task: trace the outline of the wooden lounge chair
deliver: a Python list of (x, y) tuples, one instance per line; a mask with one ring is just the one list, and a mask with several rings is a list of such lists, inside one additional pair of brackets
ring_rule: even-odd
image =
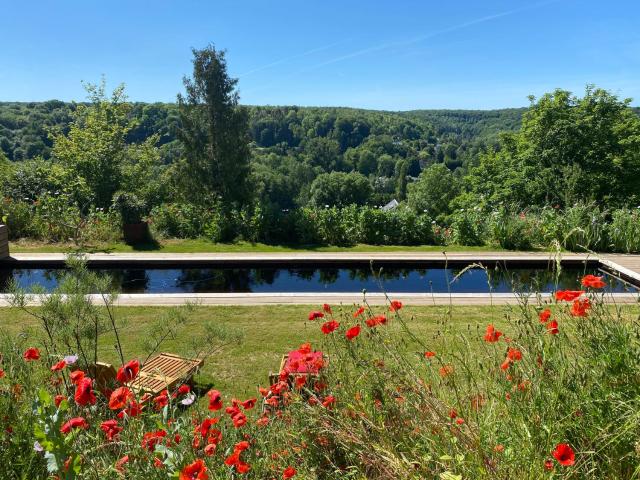
[(155, 395), (166, 389), (170, 390), (178, 386), (178, 384), (188, 383), (196, 372), (204, 365), (204, 360), (187, 358), (168, 353), (161, 353), (149, 359), (141, 368), (138, 375), (130, 385), (132, 389), (138, 392), (150, 393)]

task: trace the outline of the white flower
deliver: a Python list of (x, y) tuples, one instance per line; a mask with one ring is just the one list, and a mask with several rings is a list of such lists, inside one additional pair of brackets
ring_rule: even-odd
[(193, 393), (189, 393), (185, 398), (180, 401), (181, 404), (187, 406), (188, 406), (194, 403), (195, 399), (195, 395)]
[(43, 452), (44, 450), (40, 443), (37, 441), (35, 441), (33, 447), (36, 452)]

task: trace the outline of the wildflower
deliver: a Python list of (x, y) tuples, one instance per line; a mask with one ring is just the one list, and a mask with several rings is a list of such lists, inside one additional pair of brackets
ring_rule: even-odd
[(392, 312), (395, 312), (401, 309), (403, 305), (402, 306), (402, 302), (396, 300), (392, 300), (390, 304), (389, 310)]
[(352, 340), (357, 337), (360, 333), (361, 329), (360, 325), (355, 325), (357, 326), (352, 327), (346, 331), (345, 335), (348, 340)]
[(290, 466), (283, 471), (283, 475), (282, 476), (283, 480), (288, 480), (292, 478), (297, 474), (297, 470)]
[(509, 347), (507, 354), (507, 358), (511, 360), (512, 361), (517, 361), (522, 359), (522, 355), (521, 351), (516, 348)]
[(384, 315), (378, 315), (371, 318), (367, 319), (365, 323), (367, 324), (367, 326), (371, 328), (375, 327), (379, 325), (386, 324), (387, 320), (386, 316)]
[(500, 444), (498, 444), (494, 447), (494, 451), (498, 453), (500, 453), (504, 451), (504, 445)]
[(207, 469), (202, 459), (198, 459), (190, 464), (184, 467), (180, 473), (179, 480), (208, 480), (209, 477), (207, 473)]
[(156, 405), (156, 410), (160, 410), (166, 406), (168, 405), (169, 401), (168, 393), (166, 389), (165, 388), (159, 395), (154, 398), (153, 399), (153, 400)]
[(576, 291), (566, 290), (564, 291), (560, 290), (562, 291), (557, 291), (555, 295), (557, 301), (565, 301), (569, 302), (574, 300), (581, 296), (581, 295), (585, 293), (585, 292), (581, 290)]
[(34, 447), (33, 447), (36, 452), (40, 453), (44, 451), (44, 449), (41, 444), (37, 441), (34, 442)]
[(440, 367), (439, 371), (440, 377), (444, 378), (453, 373), (455, 368), (451, 365), (445, 365), (441, 367)]
[(554, 467), (553, 461), (551, 459), (548, 459), (544, 462), (544, 466), (545, 470), (550, 471), (552, 471)]
[(108, 441), (113, 441), (124, 428), (119, 426), (116, 420), (106, 420), (101, 423), (100, 428), (105, 434)]
[(110, 396), (109, 403), (109, 408), (112, 410), (118, 410), (126, 407), (127, 403), (133, 398), (133, 394), (128, 388), (124, 387), (120, 387), (114, 390)]
[(503, 370), (507, 370), (510, 366), (512, 362), (508, 357), (507, 357), (503, 363), (501, 364), (500, 368)]
[(62, 434), (66, 435), (72, 431), (70, 430), (77, 429), (88, 429), (89, 425), (83, 417), (76, 417), (71, 419), (61, 426), (60, 431)]
[(84, 406), (88, 404), (94, 405), (96, 403), (96, 399), (95, 395), (93, 391), (93, 379), (85, 377), (76, 384), (76, 389), (74, 397), (75, 401), (78, 405)]
[(309, 313), (308, 319), (311, 321), (321, 318), (325, 316), (323, 312), (317, 311), (313, 311)]
[(74, 370), (70, 375), (70, 379), (72, 383), (77, 385), (85, 376), (84, 372), (80, 370)]
[(121, 384), (125, 384), (130, 382), (136, 378), (138, 374), (140, 368), (140, 364), (138, 360), (132, 360), (121, 367), (118, 371), (116, 377)]
[(539, 319), (541, 323), (547, 323), (549, 320), (551, 316), (551, 312), (550, 309), (547, 308), (539, 313)]
[(500, 337), (504, 334), (494, 328), (493, 324), (489, 324), (486, 329), (486, 334), (485, 332), (484, 340), (487, 342), (493, 343), (498, 342)]
[(552, 321), (550, 321), (547, 325), (547, 330), (550, 334), (555, 335), (559, 333), (558, 324), (558, 322), (554, 320)]
[(62, 402), (63, 401), (67, 399), (67, 397), (59, 394), (54, 397), (54, 403), (57, 409), (59, 407)]
[(209, 402), (208, 409), (212, 411), (216, 411), (221, 409), (223, 405), (221, 395), (219, 391), (215, 390), (210, 390), (207, 394), (209, 397)]
[(64, 360), (67, 366), (68, 366), (72, 365), (76, 363), (78, 359), (78, 356), (76, 355), (69, 355), (64, 357)]
[(571, 316), (582, 317), (586, 317), (588, 311), (591, 307), (591, 304), (588, 298), (583, 299), (578, 299), (574, 300), (570, 312)]
[(305, 343), (301, 345), (298, 350), (299, 353), (305, 355), (311, 353), (312, 350), (311, 345), (310, 343)]
[(245, 410), (248, 410), (254, 408), (255, 405), (257, 400), (256, 398), (252, 398), (240, 403)]
[(454, 409), (450, 409), (449, 413), (449, 417), (452, 419), (458, 418), (457, 417), (458, 415), (456, 410)]
[(118, 460), (115, 465), (115, 469), (121, 473), (124, 473), (124, 465), (129, 462), (129, 456), (125, 455)]
[(339, 326), (340, 324), (334, 320), (333, 320), (326, 322), (322, 325), (321, 329), (324, 334), (329, 334), (336, 330)]
[(148, 432), (144, 433), (141, 445), (143, 449), (147, 449), (148, 451), (153, 452), (156, 445), (161, 444), (164, 438), (166, 437), (167, 433), (165, 430), (161, 429), (154, 432)]
[(334, 396), (330, 395), (326, 397), (322, 403), (322, 404), (325, 408), (329, 408), (335, 404), (336, 400)]
[(424, 357), (427, 358), (431, 358), (436, 356), (436, 352), (431, 351), (428, 351), (424, 352)]
[(332, 311), (330, 305), (325, 303), (324, 305), (323, 303), (323, 310), (325, 313), (332, 314)]
[(2, 379), (5, 375), (5, 374), (4, 370), (0, 368), (0, 379)]
[(589, 274), (584, 276), (581, 280), (581, 285), (587, 287), (598, 289), (604, 288), (607, 284), (603, 281), (603, 277)]
[(552, 453), (553, 457), (563, 466), (572, 466), (575, 462), (575, 455), (573, 450), (568, 444), (564, 443), (559, 443), (555, 448)]
[(361, 315), (365, 312), (365, 308), (363, 307), (359, 307), (356, 311), (355, 313), (354, 311), (353, 317), (356, 318)]
[(39, 360), (40, 358), (40, 353), (38, 349), (34, 347), (31, 347), (26, 350), (23, 354), (23, 358), (27, 361), (32, 361)]
[(456, 424), (461, 425), (464, 423), (464, 419), (462, 418), (457, 418), (456, 420)]
[(59, 371), (65, 368), (66, 364), (64, 360), (62, 360), (51, 366), (50, 370), (56, 372), (54, 371)]

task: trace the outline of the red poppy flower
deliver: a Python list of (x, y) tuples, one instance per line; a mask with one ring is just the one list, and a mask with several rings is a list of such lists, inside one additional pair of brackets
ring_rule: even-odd
[(547, 323), (549, 320), (551, 316), (551, 312), (550, 309), (547, 308), (539, 313), (539, 319), (541, 323)]
[(436, 356), (436, 352), (431, 351), (428, 351), (424, 352), (424, 357), (427, 358), (431, 358)]
[(336, 400), (334, 396), (330, 395), (326, 397), (325, 396), (324, 402), (323, 400), (322, 404), (325, 408), (329, 408), (333, 405), (335, 404)]
[(59, 371), (65, 368), (66, 364), (67, 363), (63, 360), (61, 360), (55, 364), (51, 367), (51, 371)]
[(115, 469), (121, 473), (124, 473), (124, 465), (129, 462), (129, 456), (125, 455), (118, 460), (115, 465)]
[(441, 367), (440, 367), (439, 371), (440, 377), (444, 378), (453, 373), (455, 368), (451, 365), (445, 365)]
[(283, 480), (288, 480), (292, 478), (297, 474), (297, 470), (290, 466), (283, 471), (283, 475), (282, 476)]
[(555, 335), (559, 333), (558, 322), (555, 320), (551, 320), (547, 325), (547, 331), (551, 334)]
[(462, 418), (457, 418), (456, 420), (456, 424), (461, 425), (464, 423), (464, 419)]
[(332, 311), (330, 305), (325, 303), (324, 305), (323, 303), (323, 310), (325, 313), (332, 314)]
[(319, 311), (313, 311), (309, 313), (308, 318), (311, 321), (324, 317), (324, 313)]
[(135, 400), (131, 400), (125, 409), (118, 413), (117, 416), (120, 420), (126, 416), (131, 417), (135, 417), (139, 416), (142, 412), (143, 408), (141, 404), (136, 402)]
[(118, 426), (117, 420), (106, 420), (101, 423), (100, 428), (105, 434), (108, 441), (112, 441), (117, 438), (118, 434), (123, 430), (123, 427)]
[(66, 435), (72, 431), (70, 430), (77, 429), (88, 429), (89, 425), (83, 417), (76, 417), (71, 419), (61, 426), (60, 430), (62, 434)]
[(604, 288), (607, 284), (603, 281), (603, 277), (589, 274), (585, 276), (581, 279), (581, 283), (583, 286), (598, 289)]
[(574, 300), (581, 296), (581, 295), (585, 293), (584, 291), (580, 290), (576, 291), (566, 290), (562, 291), (561, 289), (561, 291), (557, 291), (555, 295), (557, 301), (565, 301), (569, 302)]
[(77, 371), (73, 371), (70, 375), (70, 379), (72, 383), (77, 385), (85, 376), (84, 372), (80, 370), (75, 370)]
[(208, 480), (207, 468), (202, 459), (198, 459), (190, 464), (184, 467), (180, 473), (179, 480)]
[(545, 470), (550, 471), (552, 471), (554, 467), (553, 461), (551, 459), (548, 459), (544, 462), (544, 466)]
[(165, 389), (157, 396), (153, 398), (153, 402), (155, 403), (156, 409), (156, 410), (160, 410), (166, 406), (167, 406), (169, 402), (169, 398), (167, 390)]
[(559, 463), (564, 466), (572, 466), (575, 462), (575, 455), (573, 450), (568, 444), (564, 443), (559, 443), (555, 448), (552, 454)]
[(110, 396), (109, 403), (109, 408), (112, 410), (118, 410), (126, 407), (129, 401), (133, 399), (133, 395), (131, 391), (126, 387), (120, 387), (114, 390)]
[(223, 405), (221, 395), (219, 391), (215, 390), (210, 390), (207, 394), (209, 397), (209, 402), (208, 409), (212, 411), (216, 411), (221, 409)]
[(500, 368), (503, 370), (507, 370), (510, 366), (512, 362), (509, 358), (506, 358), (504, 362), (501, 364)]
[(57, 407), (59, 407), (62, 402), (63, 401), (67, 399), (67, 397), (59, 394), (54, 397), (54, 403), (57, 409)]
[(355, 313), (354, 311), (353, 317), (356, 318), (365, 312), (365, 308), (363, 307), (359, 307), (356, 311)]
[(454, 409), (450, 409), (449, 413), (449, 417), (452, 419), (458, 418), (457, 417), (458, 415), (456, 410)]
[(500, 337), (504, 334), (503, 333), (494, 328), (493, 324), (489, 324), (486, 329), (486, 334), (485, 332), (484, 340), (487, 342), (493, 343), (498, 342)]
[(0, 368), (0, 379), (4, 377), (5, 375), (5, 374), (4, 370)]
[(355, 325), (357, 326), (352, 327), (346, 331), (345, 335), (348, 340), (352, 340), (357, 337), (360, 333), (361, 329), (360, 325)]
[(339, 326), (340, 324), (334, 320), (333, 320), (326, 322), (322, 325), (321, 329), (324, 334), (329, 334), (336, 330)]
[(384, 315), (379, 315), (371, 318), (367, 319), (365, 323), (366, 323), (368, 327), (372, 328), (382, 324), (386, 324), (387, 320), (386, 316)]
[(74, 397), (76, 404), (83, 406), (89, 404), (94, 405), (96, 402), (96, 397), (93, 391), (93, 381), (90, 377), (85, 377), (76, 384), (76, 389)]
[(522, 359), (522, 355), (521, 351), (516, 348), (509, 347), (507, 354), (507, 358), (512, 361), (517, 361)]
[(141, 442), (142, 448), (146, 449), (151, 452), (153, 452), (156, 445), (161, 444), (164, 439), (167, 435), (167, 432), (162, 429), (154, 432), (148, 432), (143, 435), (142, 444)]
[(590, 299), (586, 298), (584, 299), (576, 299), (573, 303), (570, 312), (571, 316), (582, 317), (586, 317), (588, 311), (591, 307)]
[(403, 305), (402, 302), (396, 300), (392, 300), (390, 303), (390, 305), (389, 309), (391, 312), (395, 312), (401, 309)]
[(23, 354), (23, 358), (27, 361), (32, 361), (39, 360), (40, 358), (40, 353), (38, 349), (34, 347), (31, 347), (26, 350)]
[(140, 364), (138, 360), (132, 360), (127, 363), (120, 368), (117, 373), (116, 378), (121, 384), (125, 384), (130, 382), (136, 378), (139, 372)]
[(245, 410), (249, 410), (255, 407), (255, 405), (257, 400), (256, 398), (252, 398), (247, 400), (246, 399), (243, 403), (242, 401), (241, 404)]

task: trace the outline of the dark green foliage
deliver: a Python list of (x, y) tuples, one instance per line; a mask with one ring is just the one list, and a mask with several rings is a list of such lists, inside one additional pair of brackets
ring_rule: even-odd
[(204, 203), (218, 200), (227, 208), (239, 208), (251, 202), (251, 194), (249, 158), (250, 158), (247, 111), (238, 105), (237, 79), (233, 79), (228, 76), (224, 51), (217, 51), (212, 45), (202, 50), (193, 50), (193, 78), (184, 78), (186, 96), (178, 95), (178, 102), (181, 124), (178, 130), (178, 136), (184, 147), (184, 161), (179, 164), (180, 179), (183, 184), (183, 195), (194, 203)]

